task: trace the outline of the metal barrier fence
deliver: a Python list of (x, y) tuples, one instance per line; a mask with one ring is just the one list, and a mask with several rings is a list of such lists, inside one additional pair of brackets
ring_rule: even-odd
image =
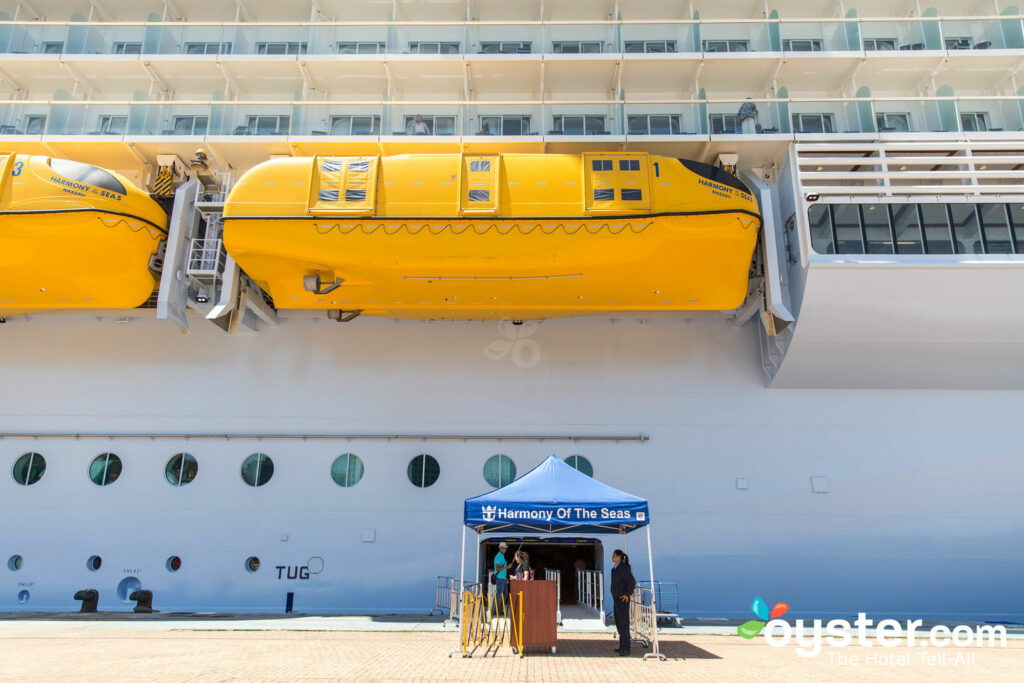
[(602, 572), (595, 570), (577, 570), (577, 605), (593, 612), (600, 618), (604, 617), (603, 601), (604, 595), (604, 580)]
[(456, 588), (457, 579), (449, 576), (438, 576), (436, 582), (435, 599), (435, 603), (429, 615), (432, 615), (436, 612), (439, 614), (449, 613), (449, 619), (455, 611), (452, 605), (457, 601), (457, 597), (453, 598)]
[(544, 579), (550, 581), (556, 581), (556, 620), (560, 625), (562, 622), (561, 607), (561, 570), (545, 569), (545, 574)]
[(522, 593), (518, 594), (515, 606), (505, 595), (495, 596), (493, 592), (484, 594), (482, 584), (474, 583), (461, 593), (461, 600), (455, 600), (460, 606), (459, 650), (450, 651), (449, 656), (460, 654), (464, 657), (472, 657), (474, 651), (481, 646), (489, 648), (498, 647), (507, 644), (522, 657), (523, 651), (523, 604)]
[[(660, 620), (674, 620), (678, 618), (678, 584), (674, 582), (654, 581), (655, 602), (657, 606), (657, 618)], [(651, 587), (651, 581), (638, 581), (638, 585), (645, 587)]]
[(660, 653), (657, 632), (656, 598), (651, 588), (636, 586), (630, 601), (630, 623), (631, 639), (644, 645), (652, 650), (644, 655), (644, 659), (653, 658), (664, 660), (665, 656)]

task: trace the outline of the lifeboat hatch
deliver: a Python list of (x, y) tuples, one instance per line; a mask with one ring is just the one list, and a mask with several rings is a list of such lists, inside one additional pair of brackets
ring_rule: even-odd
[(650, 165), (647, 153), (618, 154), (614, 153), (583, 153), (583, 171), (584, 205), (586, 212), (590, 214), (614, 214), (648, 212), (651, 207), (650, 176), (649, 171)]
[(379, 157), (318, 157), (314, 161), (310, 188), (309, 213), (315, 215), (342, 215), (365, 216), (374, 215)]
[(466, 216), (492, 216), (498, 214), (500, 201), (500, 155), (463, 155), (460, 170), (460, 214)]

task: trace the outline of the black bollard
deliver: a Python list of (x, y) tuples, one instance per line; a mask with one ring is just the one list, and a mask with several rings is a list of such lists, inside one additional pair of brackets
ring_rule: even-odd
[(134, 609), (134, 612), (139, 613), (150, 613), (154, 612), (152, 605), (153, 596), (152, 591), (141, 589), (132, 592), (129, 596), (129, 600), (137, 601), (137, 604)]
[(74, 599), (82, 601), (80, 612), (87, 613), (94, 613), (97, 611), (98, 599), (98, 591), (95, 589), (83, 589), (78, 591), (74, 595)]

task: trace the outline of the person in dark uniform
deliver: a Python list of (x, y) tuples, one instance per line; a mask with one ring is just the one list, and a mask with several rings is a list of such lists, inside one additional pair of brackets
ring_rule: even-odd
[(630, 652), (630, 643), (629, 602), (636, 586), (636, 582), (631, 570), (628, 557), (623, 551), (617, 549), (612, 554), (613, 567), (611, 573), (610, 591), (613, 599), (615, 624), (619, 635), (619, 647), (615, 651), (621, 656), (628, 656)]

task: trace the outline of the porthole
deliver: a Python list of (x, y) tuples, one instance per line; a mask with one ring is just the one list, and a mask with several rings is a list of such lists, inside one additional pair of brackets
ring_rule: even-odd
[(249, 485), (254, 487), (258, 487), (267, 483), (273, 475), (274, 469), (273, 463), (269, 456), (261, 453), (255, 453), (246, 458), (241, 467), (241, 476), (244, 482)]
[(167, 559), (165, 564), (166, 568), (169, 572), (176, 572), (180, 570), (181, 564), (181, 558), (178, 556), (172, 556)]
[(95, 458), (90, 465), (89, 472), (90, 479), (96, 484), (102, 486), (108, 485), (116, 481), (119, 477), (122, 471), (122, 463), (119, 457), (112, 453), (102, 453)]
[(516, 467), (514, 462), (508, 456), (499, 454), (491, 457), (486, 461), (483, 470), (485, 480), (493, 487), (498, 488), (508, 484), (516, 478)]
[(22, 454), (15, 462), (12, 472), (14, 478), (16, 482), (22, 485), (31, 485), (39, 481), (46, 469), (46, 462), (42, 455), (34, 452)]
[(331, 475), (335, 483), (343, 487), (349, 487), (353, 486), (361, 480), (364, 472), (364, 467), (360, 458), (353, 454), (343, 454), (334, 460), (331, 469)]
[(584, 457), (580, 455), (571, 455), (565, 459), (566, 463), (575, 469), (585, 474), (589, 477), (593, 477), (593, 468), (591, 463)]
[(169, 460), (165, 468), (165, 475), (169, 483), (175, 486), (184, 486), (191, 482), (195, 477), (198, 471), (198, 465), (195, 457), (188, 453), (178, 453)]
[(407, 470), (407, 474), (409, 479), (415, 486), (423, 488), (433, 485), (439, 477), (440, 469), (438, 461), (430, 455), (425, 454), (421, 454), (412, 459), (409, 464)]
[(30, 594), (28, 590), (22, 590), (18, 592), (17, 597), (18, 602), (23, 604), (28, 602), (30, 598)]
[(245, 563), (245, 567), (248, 572), (253, 573), (259, 570), (260, 566), (260, 562), (259, 558), (254, 556), (250, 556)]
[(10, 557), (8, 561), (7, 565), (10, 571), (16, 571), (20, 570), (23, 564), (23, 560), (22, 556), (15, 554)]
[(88, 558), (87, 563), (87, 568), (91, 571), (98, 571), (102, 565), (102, 561), (101, 557), (97, 555), (93, 555)]

